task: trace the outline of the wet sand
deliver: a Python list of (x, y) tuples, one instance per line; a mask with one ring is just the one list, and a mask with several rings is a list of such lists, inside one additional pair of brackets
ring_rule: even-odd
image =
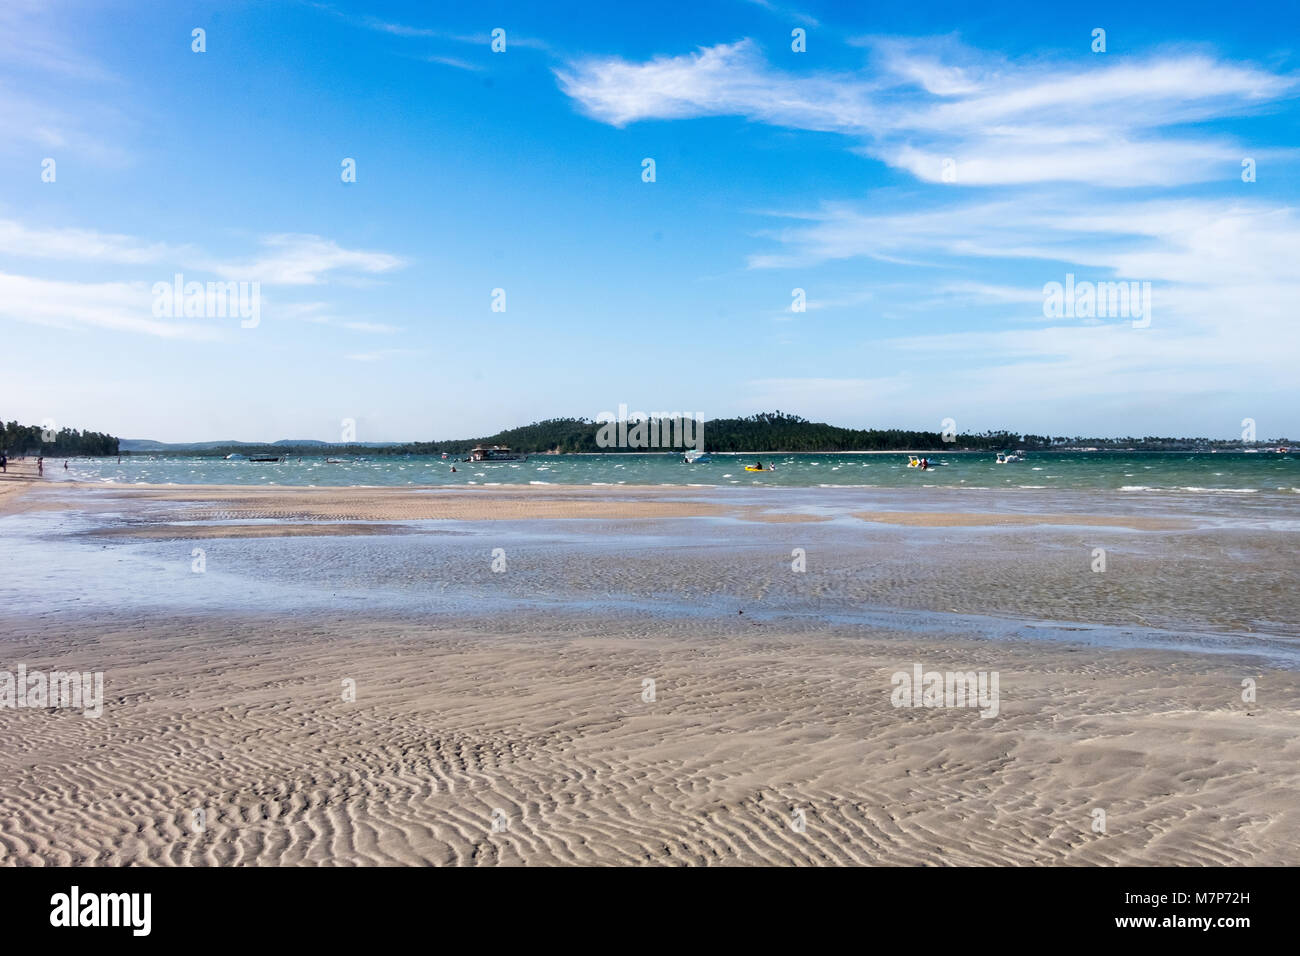
[[(39, 507), (88, 506), (107, 510), (144, 504), (155, 505), (153, 513), (160, 520), (175, 522), (252, 520), (338, 522), (448, 520), (467, 521), (577, 519), (619, 519), (724, 516), (775, 523), (828, 521), (827, 516), (742, 504), (718, 504), (718, 491), (676, 486), (625, 486), (605, 488), (551, 486), (544, 490), (522, 486), (449, 490), (433, 487), (313, 488), (303, 487), (189, 486), (180, 487), (149, 485), (113, 486), (61, 482), (44, 484)], [(870, 522), (926, 527), (960, 527), (994, 525), (1066, 525), (1126, 527), (1151, 530), (1189, 528), (1190, 522), (1162, 518), (1084, 514), (1010, 514), (898, 511), (853, 511), (852, 516)]]
[(1194, 526), (1190, 522), (1171, 519), (1131, 516), (1123, 517), (1075, 514), (1071, 515), (1019, 514), (986, 514), (943, 512), (856, 512), (853, 516), (866, 521), (917, 527), (961, 527), (1063, 525), (1102, 527), (1124, 527), (1142, 530), (1188, 529)]
[(38, 479), (36, 460), (15, 461), (11, 459), (7, 463), (6, 471), (0, 474), (0, 516), (27, 507), (26, 493)]
[[(51, 482), (4, 499), (0, 668), (103, 670), (103, 716), (50, 708), (0, 709), (0, 864), (889, 864), (1271, 865), (1300, 863), (1300, 669), (1273, 662), (1294, 651), (1294, 531), (1207, 525), (1179, 514), (1034, 514), (868, 510), (848, 498), (689, 494), (679, 489), (493, 489), (433, 493), (403, 489), (94, 488)], [(923, 669), (998, 674), (997, 716), (969, 707), (895, 707), (893, 674)], [(191, 537), (206, 548), (206, 573), (191, 573)], [(1109, 571), (1088, 569), (1098, 539), (1109, 548)], [(488, 555), (499, 546), (510, 565), (494, 574)], [(793, 549), (806, 550), (807, 569), (792, 568)]]

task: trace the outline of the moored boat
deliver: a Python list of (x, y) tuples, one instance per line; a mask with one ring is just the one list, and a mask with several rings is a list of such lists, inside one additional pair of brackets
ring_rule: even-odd
[(527, 456), (514, 453), (508, 446), (493, 445), (489, 447), (485, 446), (477, 446), (470, 451), (469, 457), (462, 460), (465, 462), (496, 462), (527, 461)]

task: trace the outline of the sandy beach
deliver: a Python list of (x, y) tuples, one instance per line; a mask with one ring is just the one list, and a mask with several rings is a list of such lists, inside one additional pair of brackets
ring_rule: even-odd
[[(100, 487), (15, 479), (3, 483), (4, 574), (0, 669), (103, 671), (102, 715), (46, 706), (0, 710), (0, 863), (99, 865), (453, 864), (1279, 865), (1300, 862), (1300, 683), (1287, 589), (1295, 531), (1226, 528), (1180, 513), (1115, 514), (1081, 497), (1078, 511), (980, 512), (972, 496), (902, 508), (819, 491), (813, 499), (716, 495), (679, 489), (297, 489)], [(912, 670), (997, 675), (997, 707), (923, 705), (897, 688)], [(1111, 571), (1088, 570), (1095, 534), (1110, 534)], [(1227, 574), (1213, 548), (1241, 562)], [(792, 568), (802, 545), (809, 567)], [(509, 563), (492, 570), (493, 548)]]

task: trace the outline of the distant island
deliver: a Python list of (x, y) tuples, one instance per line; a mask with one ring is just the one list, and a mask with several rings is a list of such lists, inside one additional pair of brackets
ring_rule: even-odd
[[(1235, 440), (1147, 436), (1117, 438), (1023, 434), (1004, 430), (957, 434), (946, 442), (943, 433), (902, 429), (852, 429), (809, 421), (799, 416), (776, 411), (743, 417), (706, 420), (703, 432), (706, 451), (722, 453), (773, 452), (802, 453), (872, 451), (984, 451), (1008, 449), (1055, 450), (1227, 451), (1290, 443), (1286, 438), (1250, 444)], [(577, 418), (555, 418), (472, 439), (395, 443), (334, 443), (311, 440), (284, 440), (272, 443), (225, 441), (193, 443), (167, 443), (139, 440), (120, 440), (121, 453), (222, 456), (230, 454), (300, 456), (339, 455), (463, 455), (477, 445), (500, 445), (524, 454), (574, 454), (672, 452), (670, 448), (631, 448), (603, 447), (596, 441), (602, 425), (592, 420)]]
[[(417, 442), (364, 442), (334, 443), (315, 440), (283, 440), (271, 443), (242, 442), (234, 440), (187, 443), (169, 443), (136, 439), (122, 439), (99, 432), (6, 423), (0, 433), (0, 448), (12, 455), (59, 457), (143, 454), (223, 457), (230, 454), (292, 456), (347, 455), (463, 455), (477, 445), (503, 445), (523, 454), (600, 454), (672, 452), (671, 448), (602, 447), (596, 440), (602, 425), (590, 419), (555, 418), (472, 439)], [(1291, 445), (1286, 437), (1253, 443), (1210, 438), (1046, 436), (1000, 430), (957, 434), (947, 441), (942, 433), (901, 429), (848, 429), (776, 411), (737, 418), (707, 420), (704, 424), (705, 450), (720, 453), (782, 452), (795, 453), (878, 451), (984, 451), (1010, 449), (1042, 450), (1229, 451)]]

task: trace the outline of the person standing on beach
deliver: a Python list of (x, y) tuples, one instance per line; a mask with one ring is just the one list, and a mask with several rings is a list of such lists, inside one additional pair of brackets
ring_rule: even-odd
[(37, 464), (38, 466), (38, 476), (43, 476), (43, 456), (38, 456)]

